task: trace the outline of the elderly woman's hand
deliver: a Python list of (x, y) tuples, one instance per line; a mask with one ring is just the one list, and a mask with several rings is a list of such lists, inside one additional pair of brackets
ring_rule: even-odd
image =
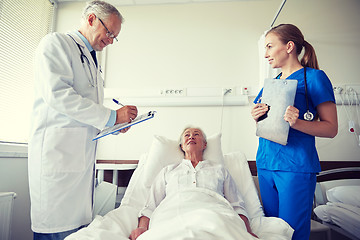
[(130, 240), (134, 240), (136, 239), (142, 234), (146, 231), (147, 231), (149, 226), (150, 218), (146, 217), (147, 216), (142, 216), (139, 218), (138, 227), (132, 231), (130, 237), (129, 235)]
[(139, 227), (135, 229), (131, 232), (130, 238), (129, 236), (130, 240), (135, 240), (142, 234), (146, 231), (147, 231), (147, 229), (143, 227)]

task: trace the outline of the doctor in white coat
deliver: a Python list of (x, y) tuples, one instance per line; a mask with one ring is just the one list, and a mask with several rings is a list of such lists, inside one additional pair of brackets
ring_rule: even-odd
[(137, 116), (137, 108), (133, 106), (126, 106), (114, 111), (103, 106), (103, 80), (100, 74), (100, 67), (91, 54), (91, 50), (100, 51), (108, 45), (113, 43), (120, 31), (123, 18), (116, 8), (106, 2), (94, 1), (87, 5), (83, 13), (82, 20), (79, 30), (68, 34), (56, 33), (49, 34), (42, 39), (36, 53), (35, 86), (35, 100), (33, 108), (29, 147), (29, 160), (28, 164), (31, 205), (31, 217), (34, 239), (63, 239), (72, 232), (91, 222), (92, 218), (94, 185), (94, 172), (96, 148), (96, 141), (92, 141), (99, 131), (107, 126), (111, 126), (117, 123), (129, 122)]

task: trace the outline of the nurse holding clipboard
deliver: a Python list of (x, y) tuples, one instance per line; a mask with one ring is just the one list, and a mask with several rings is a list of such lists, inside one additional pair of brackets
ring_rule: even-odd
[[(288, 123), (290, 127), (286, 146), (260, 137), (256, 160), (260, 189), (265, 215), (279, 217), (289, 223), (294, 230), (293, 240), (309, 239), (311, 214), (316, 181), (316, 173), (321, 171), (319, 160), (315, 145), (315, 137), (321, 137), (332, 138), (336, 136), (338, 128), (336, 105), (332, 85), (325, 72), (319, 69), (315, 52), (312, 46), (305, 40), (303, 35), (297, 27), (291, 24), (281, 24), (268, 31), (265, 38), (265, 56), (272, 68), (281, 68), (281, 74), (276, 78), (280, 79), (294, 79), (298, 81), (294, 103), (286, 108), (283, 118)], [(253, 103), (255, 103), (251, 111), (252, 116), (256, 123), (269, 111), (269, 106), (261, 101), (261, 92)], [(300, 61), (298, 57), (304, 48), (305, 53)]]

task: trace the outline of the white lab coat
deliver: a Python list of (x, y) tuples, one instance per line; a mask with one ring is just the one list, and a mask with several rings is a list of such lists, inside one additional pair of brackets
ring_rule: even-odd
[[(44, 37), (40, 43), (36, 53), (35, 61), (36, 65), (35, 78), (35, 99), (33, 108), (29, 147), (29, 160), (28, 164), (31, 206), (32, 231), (42, 233), (50, 233), (70, 230), (91, 222), (92, 218), (94, 179), (94, 169), (96, 146), (96, 141), (92, 141), (100, 129), (104, 128), (112, 111), (103, 106), (103, 81), (89, 51), (83, 41), (74, 33), (70, 33), (74, 40), (65, 34), (57, 33), (51, 33)], [(89, 66), (84, 58), (84, 66), (81, 61), (79, 49), (75, 41), (79, 44), (89, 61), (94, 79), (90, 79)]]

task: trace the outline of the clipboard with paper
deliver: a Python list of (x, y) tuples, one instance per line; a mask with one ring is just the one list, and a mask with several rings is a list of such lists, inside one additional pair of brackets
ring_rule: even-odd
[(284, 120), (284, 115), (287, 107), (294, 104), (295, 97), (297, 86), (298, 80), (280, 79), (265, 79), (264, 83), (263, 92), (261, 99), (261, 103), (266, 103), (269, 107), (269, 111), (265, 114), (263, 119), (260, 118), (257, 123), (256, 134), (258, 136), (283, 145), (287, 144), (288, 135), (290, 126), (289, 123)]
[(132, 126), (143, 122), (153, 118), (156, 112), (157, 111), (149, 111), (149, 112), (138, 116), (132, 121), (129, 123), (125, 123), (117, 124), (111, 127), (107, 128), (103, 130), (94, 138), (91, 140), (97, 140), (110, 134), (112, 134), (121, 130)]

